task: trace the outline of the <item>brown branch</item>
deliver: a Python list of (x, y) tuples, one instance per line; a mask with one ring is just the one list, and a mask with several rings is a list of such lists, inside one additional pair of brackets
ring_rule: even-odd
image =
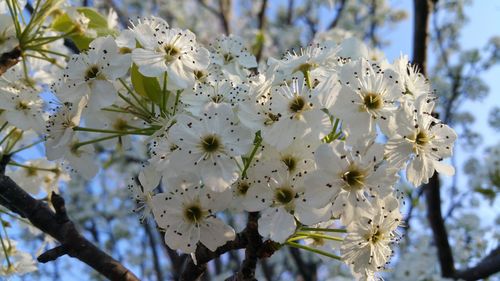
[[(182, 269), (183, 265), (188, 258), (188, 256), (186, 255), (180, 255), (174, 250), (164, 243), (160, 243), (165, 247), (163, 247), (166, 253), (170, 260), (171, 264), (171, 269), (172, 279), (175, 280), (179, 280), (182, 272)], [(160, 237), (164, 237), (165, 233), (160, 231), (159, 230)]]
[(449, 243), (447, 231), (445, 226), (441, 210), (440, 183), (437, 171), (430, 179), (428, 184), (424, 186), (427, 205), (427, 217), (433, 233), (434, 243), (438, 250), (438, 258), (440, 263), (442, 276), (445, 277), (453, 277), (455, 272), (452, 250)]
[[(266, 14), (267, 5), (268, 1), (266, 0), (262, 0), (262, 2), (260, 10), (258, 14), (258, 28), (262, 35), (264, 35), (264, 31), (266, 24), (266, 17), (265, 12)], [(257, 51), (256, 56), (256, 61), (259, 62), (262, 56), (263, 49), (265, 44), (261, 43)]]
[[(199, 4), (206, 9), (215, 16), (218, 17), (221, 22), (225, 35), (229, 35), (231, 31), (229, 21), (230, 23), (231, 11), (231, 1), (229, 0), (219, 0), (219, 10), (209, 5), (206, 1), (207, 0), (198, 0)], [(225, 1), (229, 1), (226, 4)]]
[(429, 20), (430, 12), (432, 8), (433, 4), (430, 0), (414, 0), (414, 19), (413, 54), (413, 62), (424, 76), (427, 76), (427, 49), (429, 38)]
[[(427, 217), (433, 233), (434, 242), (438, 252), (438, 256), (440, 264), (442, 277), (445, 277), (470, 281), (485, 278), (500, 271), (500, 247), (497, 248), (484, 258), (474, 267), (463, 270), (456, 270), (454, 264), (452, 251), (449, 242), (448, 237), (441, 210), (440, 183), (438, 173), (434, 173), (427, 185), (423, 186), (427, 203)], [(432, 2), (428, 0), (414, 0), (415, 17), (414, 28), (413, 62), (420, 70), (426, 76), (426, 69), (427, 53), (429, 16), (433, 6), (437, 1)], [(446, 64), (446, 57), (443, 51), (443, 58)], [(443, 42), (440, 42), (441, 47)]]
[(219, 4), (220, 12), (219, 16), (221, 21), (226, 35), (230, 35), (231, 34), (231, 30), (230, 23), (232, 15), (231, 11), (232, 7), (232, 1), (230, 0), (219, 0)]
[[(376, 35), (377, 22), (376, 17), (377, 6), (377, 2), (376, 0), (372, 0), (369, 16), (370, 16), (370, 27), (367, 36), (370, 40), (373, 47), (377, 47), (379, 43), (377, 38)], [(424, 1), (428, 1), (426, 0), (421, 0)]]
[(287, 14), (286, 22), (288, 25), (292, 25), (293, 21), (294, 4), (294, 0), (290, 0), (288, 1)]
[(197, 263), (195, 264), (192, 258), (187, 259), (183, 268), (179, 281), (189, 281), (196, 280), (205, 272), (206, 268), (206, 264), (213, 259), (220, 256), (225, 253), (233, 250), (242, 249), (246, 247), (248, 243), (245, 233), (245, 229), (243, 231), (237, 234), (234, 240), (228, 242), (219, 248), (215, 251), (211, 251), (202, 244), (198, 244), (195, 254)]
[[(449, 242), (448, 237), (441, 210), (440, 184), (439, 177), (436, 171), (429, 181), (430, 182), (421, 188), (425, 188), (425, 194), (427, 205), (427, 218), (433, 233), (434, 242), (438, 250), (438, 256), (441, 268), (442, 277), (452, 277), (455, 272), (453, 256)], [(429, 19), (433, 4), (430, 0), (414, 0), (414, 9), (415, 13), (414, 20), (413, 57), (413, 63), (416, 65), (423, 75), (427, 75), (427, 49), (429, 37)]]
[(272, 281), (273, 279), (274, 272), (274, 268), (268, 264), (266, 259), (261, 259), (260, 262), (262, 271), (264, 276), (267, 281)]
[(297, 268), (300, 274), (303, 278), (303, 280), (311, 280), (309, 281), (317, 280), (316, 271), (317, 271), (317, 267), (315, 263), (314, 262), (308, 263), (303, 260), (301, 253), (298, 248), (289, 247), (289, 250), (292, 257), (297, 266)]
[(455, 274), (454, 278), (458, 279), (462, 279), (467, 281), (474, 280), (484, 279), (500, 271), (500, 246), (499, 246), (485, 257), (478, 263), (475, 266), (462, 271), (458, 270)]
[(339, 3), (337, 8), (336, 11), (335, 17), (329, 25), (328, 28), (328, 30), (333, 29), (337, 26), (339, 22), (346, 5), (346, 0), (341, 0)]
[[(139, 281), (137, 277), (120, 263), (99, 249), (80, 234), (75, 225), (67, 216), (64, 200), (59, 194), (52, 193), (51, 199), (55, 212), (43, 201), (35, 199), (16, 184), (13, 180), (1, 173), (0, 176), (0, 190), (1, 204), (19, 215), (28, 219), (32, 224), (43, 232), (50, 235), (60, 242), (62, 245), (48, 251), (40, 256), (39, 261), (44, 262), (52, 261), (65, 254), (78, 259), (88, 265), (107, 278), (111, 280)], [(3, 171), (9, 157), (4, 155), (1, 162), (0, 171)]]
[(148, 221), (145, 221), (143, 226), (147, 237), (148, 237), (149, 246), (150, 246), (152, 253), (154, 270), (158, 281), (164, 280), (163, 275), (162, 269), (159, 261), (159, 257), (158, 252), (156, 246), (156, 240), (154, 234)]
[(10, 68), (17, 64), (20, 60), (20, 59), (22, 52), (21, 48), (17, 45), (14, 49), (8, 52), (1, 54), (0, 59), (0, 76), (1, 76)]
[(197, 280), (206, 271), (208, 262), (228, 252), (246, 248), (245, 259), (239, 272), (226, 280), (256, 280), (254, 276), (256, 264), (257, 260), (267, 258), (273, 255), (278, 248), (277, 244), (270, 240), (262, 242), (262, 238), (258, 232), (257, 220), (258, 216), (257, 213), (249, 213), (249, 220), (245, 229), (236, 235), (235, 239), (221, 246), (215, 251), (211, 251), (202, 244), (198, 244), (195, 254), (197, 263), (195, 264), (192, 258), (188, 258), (183, 268), (179, 281), (190, 281)]
[(258, 257), (257, 255), (259, 250), (263, 243), (262, 238), (258, 232), (258, 213), (251, 212), (248, 216), (248, 220), (245, 234), (248, 240), (248, 244), (245, 250), (245, 258), (243, 261), (241, 268), (237, 274), (235, 280), (242, 281), (256, 281), (255, 276), (255, 271), (257, 263)]

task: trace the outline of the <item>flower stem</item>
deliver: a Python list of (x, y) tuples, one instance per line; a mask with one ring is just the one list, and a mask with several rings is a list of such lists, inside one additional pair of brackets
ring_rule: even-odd
[(297, 232), (295, 235), (310, 237), (315, 238), (330, 240), (335, 241), (343, 241), (343, 239), (339, 237), (335, 237), (322, 234), (316, 233), (315, 233)]
[(326, 232), (332, 232), (341, 233), (345, 233), (348, 232), (344, 229), (340, 229), (322, 228), (315, 228), (305, 227), (301, 227), (300, 230), (303, 231), (309, 231)]
[(262, 141), (262, 137), (260, 135), (260, 131), (256, 133), (254, 143), (254, 147), (251, 153), (244, 166), (242, 173), (242, 178), (246, 176), (246, 173), (257, 151), (257, 150), (260, 146)]
[[(3, 236), (0, 231), (0, 240), (5, 257), (9, 268), (12, 266), (12, 265), (9, 258), (8, 250), (4, 242)], [(2, 223), (3, 226), (3, 220), (1, 220), (0, 223)]]
[(302, 249), (318, 254), (329, 257), (334, 259), (341, 260), (342, 260), (341, 257), (338, 256), (321, 250), (309, 247), (295, 242), (285, 242), (286, 245), (297, 248)]

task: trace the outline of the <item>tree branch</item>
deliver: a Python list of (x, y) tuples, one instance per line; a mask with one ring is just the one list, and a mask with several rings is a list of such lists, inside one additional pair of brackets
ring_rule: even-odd
[[(265, 15), (267, 7), (267, 0), (262, 0), (262, 2), (260, 10), (258, 14), (258, 28), (262, 35), (263, 33), (264, 35), (264, 31), (266, 24), (266, 15)], [(259, 62), (261, 58), (263, 50), (265, 44), (263, 43), (262, 43), (257, 51), (256, 56), (256, 61)]]
[(413, 54), (413, 64), (415, 64), (423, 75), (427, 77), (427, 49), (429, 38), (429, 20), (430, 12), (432, 8), (433, 4), (430, 0), (414, 0), (414, 19)]
[(500, 246), (499, 246), (480, 261), (476, 266), (466, 269), (462, 271), (456, 271), (455, 278), (469, 281), (470, 280), (477, 280), (486, 278), (500, 271)]
[(341, 0), (339, 3), (338, 8), (337, 6), (335, 17), (329, 25), (328, 28), (328, 30), (333, 29), (337, 26), (339, 22), (345, 7), (346, 0)]
[(302, 257), (301, 253), (298, 248), (289, 247), (289, 250), (292, 257), (297, 266), (297, 268), (300, 274), (303, 278), (303, 280), (308, 280), (312, 281), (317, 279), (316, 276), (316, 265), (313, 263), (306, 263)]
[[(113, 258), (102, 251), (90, 242), (78, 232), (75, 225), (67, 216), (64, 200), (59, 194), (52, 193), (52, 201), (55, 211), (54, 213), (45, 202), (35, 199), (21, 188), (11, 179), (2, 172), (0, 175), (0, 190), (1, 204), (19, 215), (28, 219), (32, 224), (43, 232), (50, 235), (60, 242), (62, 246), (59, 246), (46, 252), (39, 257), (39, 262), (46, 262), (54, 260), (65, 254), (78, 259), (85, 263), (110, 280), (138, 281), (139, 280), (134, 274)], [(3, 155), (1, 163), (0, 171), (3, 171), (9, 157), (8, 155)]]
[(195, 280), (201, 276), (205, 272), (206, 268), (206, 263), (215, 258), (220, 256), (225, 253), (233, 250), (242, 249), (246, 247), (248, 243), (245, 233), (246, 230), (244, 230), (237, 234), (234, 240), (228, 242), (213, 252), (211, 251), (202, 244), (198, 244), (195, 254), (196, 260), (197, 262), (196, 265), (192, 258), (188, 258), (185, 263), (182, 273), (179, 280), (182, 281), (190, 281)]
[(14, 49), (8, 52), (1, 54), (0, 59), (0, 76), (2, 76), (7, 70), (15, 65), (19, 62), (21, 55), (22, 51), (20, 47), (16, 46)]
[[(434, 241), (438, 251), (438, 256), (441, 268), (441, 273), (443, 277), (467, 280), (476, 280), (485, 278), (495, 273), (500, 271), (500, 247), (498, 247), (485, 257), (474, 267), (463, 270), (456, 270), (454, 264), (452, 251), (448, 239), (448, 237), (441, 210), (440, 183), (438, 173), (434, 173), (427, 185), (423, 186), (427, 203), (427, 217), (433, 233)], [(413, 62), (425, 76), (427, 72), (426, 70), (429, 18), (430, 12), (437, 1), (423, 0), (414, 0), (415, 17), (414, 28), (413, 57)], [(443, 51), (443, 58), (446, 64), (446, 56)], [(440, 42), (441, 47), (443, 42)]]
[(455, 272), (453, 257), (452, 251), (448, 240), (448, 236), (442, 215), (441, 208), (440, 185), (439, 177), (438, 173), (434, 173), (434, 174), (429, 181), (429, 183), (421, 188), (425, 188), (425, 193), (427, 204), (427, 218), (431, 227), (433, 234), (435, 245), (438, 250), (438, 256), (441, 268), (442, 277), (453, 277)]
[[(449, 244), (447, 232), (444, 223), (441, 210), (440, 183), (438, 175), (436, 171), (427, 184), (421, 188), (425, 189), (425, 194), (427, 205), (427, 218), (431, 227), (435, 244), (438, 250), (438, 256), (441, 268), (442, 277), (452, 277), (455, 271), (452, 252)], [(428, 0), (414, 0), (415, 19), (414, 23), (413, 62), (418, 68), (423, 75), (427, 75), (427, 49), (429, 37), (428, 35), (429, 29), (429, 18), (433, 3)]]
[(259, 250), (263, 243), (262, 238), (258, 232), (258, 213), (253, 212), (248, 214), (248, 220), (245, 234), (248, 241), (248, 244), (245, 251), (245, 258), (239, 271), (235, 279), (239, 281), (256, 281), (255, 276), (255, 271), (257, 263), (258, 257), (257, 255)]

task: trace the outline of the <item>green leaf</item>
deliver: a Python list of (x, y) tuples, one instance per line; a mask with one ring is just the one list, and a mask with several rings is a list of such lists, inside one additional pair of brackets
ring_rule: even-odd
[[(115, 35), (116, 31), (108, 28), (107, 20), (104, 16), (100, 14), (95, 10), (91, 8), (81, 7), (76, 10), (82, 14), (89, 19), (88, 28), (95, 31), (98, 36)], [(55, 18), (51, 26), (55, 30), (64, 33), (66, 33), (77, 30), (79, 29), (78, 25), (74, 22), (68, 14), (62, 13)], [(89, 45), (95, 38), (87, 35), (84, 33), (79, 33), (68, 36), (76, 45), (80, 50), (88, 49)]]
[(496, 196), (496, 192), (494, 190), (478, 187), (477, 187), (473, 190), (479, 193), (490, 200), (494, 200)]
[(94, 9), (86, 7), (81, 7), (77, 8), (78, 13), (79, 12), (89, 19), (90, 21), (88, 27), (96, 31), (98, 36), (112, 35), (116, 34), (116, 31), (112, 29), (109, 29), (108, 26), (107, 18), (102, 15), (99, 13)]
[(67, 33), (74, 29), (76, 26), (69, 16), (65, 13), (64, 13), (57, 16), (52, 23), (51, 27), (55, 30), (61, 32)]
[(135, 91), (140, 95), (144, 97), (148, 98), (155, 103), (159, 105), (161, 104), (161, 97), (162, 91), (159, 83), (157, 78), (151, 77), (147, 77), (141, 74), (138, 69), (137, 65), (133, 64), (131, 70), (131, 80)]

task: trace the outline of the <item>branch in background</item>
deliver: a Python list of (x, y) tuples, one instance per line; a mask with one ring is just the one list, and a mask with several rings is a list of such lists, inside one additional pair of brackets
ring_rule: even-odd
[(153, 258), (153, 264), (156, 276), (158, 281), (163, 280), (164, 280), (163, 275), (162, 268), (159, 261), (159, 257), (156, 246), (156, 241), (153, 230), (152, 230), (150, 225), (147, 220), (146, 220), (143, 225), (146, 234), (148, 238), (149, 245), (151, 249)]
[[(367, 37), (370, 41), (372, 46), (375, 47), (379, 46), (379, 42), (376, 35), (377, 22), (376, 18), (377, 4), (377, 0), (372, 0), (372, 4), (371, 4), (369, 16), (370, 18), (370, 26), (369, 31), (365, 38)], [(421, 1), (425, 1), (427, 0), (423, 0)]]
[(289, 250), (292, 257), (297, 266), (298, 270), (298, 271), (303, 278), (303, 280), (308, 280), (310, 281), (317, 280), (316, 271), (317, 267), (315, 263), (313, 262), (309, 263), (305, 262), (303, 258), (299, 249), (291, 247), (289, 247)]
[(230, 25), (231, 11), (231, 0), (218, 0), (219, 2), (219, 10), (209, 5), (206, 1), (207, 0), (198, 0), (199, 4), (210, 12), (215, 16), (219, 18), (220, 20), (225, 34), (228, 35), (231, 33)]
[(442, 277), (454, 277), (455, 271), (452, 251), (448, 240), (448, 236), (441, 211), (440, 182), (438, 173), (436, 171), (429, 181), (430, 182), (421, 188), (425, 188), (425, 193), (427, 205), (427, 217), (433, 233), (434, 243), (438, 250), (438, 256), (441, 268)]
[[(438, 250), (438, 256), (441, 268), (442, 277), (452, 277), (455, 271), (452, 252), (449, 244), (448, 237), (441, 211), (440, 183), (438, 174), (436, 171), (427, 184), (423, 186), (427, 204), (427, 217), (433, 233), (434, 243)], [(433, 4), (430, 0), (414, 0), (414, 9), (415, 13), (414, 20), (413, 57), (413, 62), (423, 75), (427, 75), (427, 50), (429, 38), (429, 19)]]
[(408, 246), (409, 242), (409, 235), (407, 235), (410, 229), (410, 222), (413, 216), (413, 212), (415, 207), (423, 193), (425, 189), (425, 186), (423, 186), (417, 190), (417, 193), (414, 198), (410, 192), (409, 197), (410, 200), (409, 203), (410, 204), (406, 218), (404, 220), (403, 227), (403, 232), (402, 237), (403, 235)]
[[(260, 10), (258, 14), (258, 28), (262, 36), (264, 36), (264, 32), (266, 24), (266, 15), (265, 15), (267, 7), (267, 0), (262, 0), (262, 2)], [(256, 61), (259, 62), (261, 58), (264, 46), (264, 42), (261, 43), (259, 47), (256, 54)]]
[(272, 281), (273, 279), (274, 272), (274, 268), (268, 264), (266, 259), (261, 259), (263, 260), (260, 260), (261, 267), (264, 277), (267, 281)]
[[(476, 266), (463, 270), (456, 270), (454, 266), (453, 256), (443, 218), (441, 211), (440, 184), (438, 173), (434, 173), (428, 184), (421, 188), (425, 188), (425, 193), (427, 204), (427, 217), (433, 233), (435, 245), (437, 247), (442, 276), (456, 279), (471, 280), (476, 280), (485, 278), (500, 271), (500, 247), (498, 247), (480, 261)], [(420, 70), (426, 76), (426, 69), (429, 16), (434, 3), (428, 0), (414, 0), (415, 17), (414, 28), (413, 62)], [(442, 59), (446, 59), (445, 55)]]
[[(170, 259), (171, 265), (171, 269), (172, 279), (175, 280), (179, 280), (182, 273), (182, 269), (183, 265), (188, 258), (188, 255), (180, 255), (174, 250), (169, 247), (166, 243), (162, 242), (161, 244), (162, 244), (169, 259)], [(164, 237), (165, 233), (163, 232), (159, 232), (160, 236), (160, 237)]]
[(499, 246), (485, 257), (478, 263), (475, 266), (462, 271), (458, 270), (453, 278), (466, 280), (468, 281), (471, 280), (475, 280), (484, 279), (500, 271), (500, 246)]
[(232, 15), (232, 0), (219, 0), (220, 16), (219, 16), (223, 25), (225, 34), (230, 36), (231, 32), (230, 23)]
[(328, 28), (328, 30), (333, 29), (337, 26), (339, 22), (343, 12), (346, 5), (346, 0), (341, 0), (338, 5), (336, 11), (335, 17), (329, 25)]
[(427, 50), (429, 39), (429, 20), (430, 12), (432, 9), (433, 3), (429, 0), (414, 0), (414, 22), (413, 45), (413, 64), (417, 66), (421, 73), (425, 76), (427, 76)]
[(120, 263), (99, 249), (79, 233), (75, 225), (67, 216), (64, 199), (56, 193), (52, 193), (51, 199), (55, 212), (43, 201), (35, 199), (21, 188), (11, 179), (3, 173), (5, 166), (8, 162), (10, 157), (8, 155), (4, 155), (0, 164), (0, 192), (1, 204), (19, 215), (28, 219), (32, 224), (43, 232), (50, 235), (62, 244), (54, 248), (41, 255), (38, 260), (41, 262), (46, 262), (54, 260), (63, 255), (68, 255), (78, 259), (88, 265), (108, 279), (113, 280), (138, 281), (139, 279), (129, 270)]
[(4, 74), (7, 70), (17, 64), (20, 60), (20, 59), (22, 52), (21, 48), (17, 45), (14, 49), (8, 52), (1, 54), (0, 59), (0, 76)]
[(293, 21), (294, 4), (294, 0), (289, 0), (288, 3), (287, 14), (287, 18), (286, 22), (288, 25), (292, 25)]

